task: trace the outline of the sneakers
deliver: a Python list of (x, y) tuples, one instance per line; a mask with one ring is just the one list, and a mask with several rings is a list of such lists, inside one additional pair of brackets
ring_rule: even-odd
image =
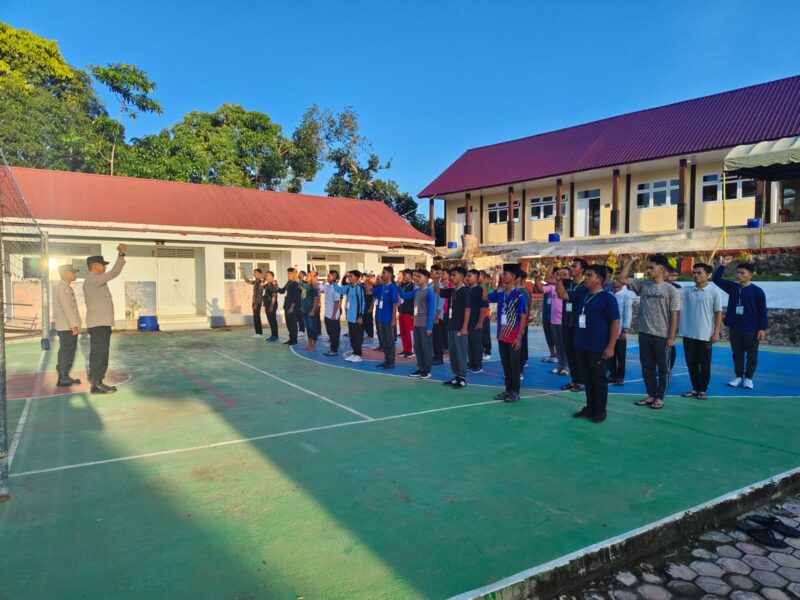
[(753, 389), (754, 385), (752, 379), (744, 378), (743, 383), (743, 388), (748, 389)]
[(468, 372), (472, 374), (476, 374), (484, 372), (484, 370), (483, 368), (480, 368), (476, 369), (468, 369)]
[(549, 373), (554, 374), (559, 374), (560, 370), (561, 369), (555, 368), (551, 370), (550, 369)]
[(322, 355), (328, 357), (333, 357), (338, 356), (338, 352), (335, 352), (329, 351), (325, 353)]
[(443, 382), (443, 385), (450, 386), (452, 386), (456, 384), (458, 380), (458, 378), (454, 378), (450, 380)]
[(737, 377), (732, 380), (728, 382), (728, 386), (735, 387), (740, 387), (742, 384), (743, 378), (739, 377)]
[(509, 392), (504, 390), (496, 395), (494, 397), (495, 400), (505, 401), (509, 394)]
[(519, 401), (520, 397), (518, 393), (514, 392), (509, 392), (503, 402), (512, 403)]
[(431, 374), (428, 372), (423, 372), (423, 373), (419, 375), (419, 379), (431, 379)]
[(411, 358), (415, 357), (415, 356), (414, 352), (401, 352), (399, 355), (399, 356), (407, 358)]
[(461, 389), (466, 387), (467, 383), (465, 379), (463, 378), (457, 377), (451, 385), (452, 385), (453, 389)]
[(681, 396), (686, 398), (691, 397), (696, 397), (699, 393), (694, 390), (689, 390), (689, 391), (682, 393)]
[(583, 392), (584, 390), (584, 386), (583, 384), (575, 383), (577, 384), (572, 384), (572, 391), (579, 392)]
[(258, 334), (256, 333), (251, 336), (252, 339), (261, 339), (263, 336), (263, 334)]
[(562, 369), (558, 371), (558, 375), (563, 376), (568, 376), (570, 373), (568, 369)]
[(605, 421), (607, 417), (607, 413), (603, 412), (604, 413), (594, 415), (590, 418), (591, 422), (597, 424), (601, 423)]
[(575, 418), (591, 418), (591, 413), (588, 407), (584, 406), (581, 410), (574, 413), (573, 413), (572, 417)]
[(352, 355), (350, 359), (350, 362), (358, 363), (363, 362), (363, 358), (360, 356), (356, 355)]
[(492, 356), (491, 354), (488, 354), (484, 353), (482, 359), (485, 361), (490, 360)]
[(420, 370), (418, 369), (407, 375), (410, 377), (415, 378), (419, 378), (424, 373)]
[(561, 386), (561, 390), (565, 390), (565, 391), (574, 389), (573, 388), (573, 384), (571, 382)]
[(276, 336), (269, 336), (271, 337), (266, 337), (265, 340), (267, 342), (278, 342), (279, 340), (280, 339)]
[(541, 362), (546, 363), (557, 363), (558, 361), (557, 357), (553, 356), (551, 356), (543, 358)]

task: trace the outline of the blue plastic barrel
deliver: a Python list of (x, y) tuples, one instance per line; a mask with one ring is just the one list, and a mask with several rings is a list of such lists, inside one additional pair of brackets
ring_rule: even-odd
[(137, 327), (137, 331), (158, 331), (159, 329), (158, 320), (156, 316), (142, 316), (138, 318)]
[(447, 248), (450, 249), (458, 248), (456, 247), (458, 246), (457, 242), (448, 242), (447, 244)]
[(761, 218), (749, 218), (747, 221), (747, 227), (750, 228), (760, 228), (761, 226)]
[(561, 242), (560, 241), (560, 234), (558, 233), (550, 233), (548, 236), (548, 242), (553, 243)]

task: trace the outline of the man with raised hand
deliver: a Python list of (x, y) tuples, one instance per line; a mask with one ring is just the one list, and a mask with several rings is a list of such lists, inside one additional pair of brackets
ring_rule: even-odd
[(642, 373), (648, 396), (634, 403), (639, 406), (648, 406), (653, 409), (660, 409), (664, 407), (664, 397), (668, 387), (669, 375), (669, 350), (674, 346), (681, 307), (681, 293), (666, 280), (668, 261), (663, 255), (656, 254), (649, 257), (647, 268), (649, 279), (628, 279), (633, 262), (633, 257), (627, 260), (619, 277), (619, 281), (640, 297), (638, 329), (639, 333), (639, 351)]
[(270, 328), (271, 336), (265, 339), (269, 342), (276, 342), (279, 340), (278, 333), (277, 310), (277, 305), (278, 287), (275, 281), (275, 275), (272, 271), (268, 271), (264, 273), (263, 298), (263, 303)]
[(606, 411), (608, 396), (607, 361), (614, 356), (614, 348), (619, 332), (620, 317), (618, 305), (615, 296), (603, 289), (607, 273), (604, 265), (591, 265), (585, 271), (585, 284), (570, 292), (566, 291), (563, 279), (556, 279), (557, 292), (560, 299), (572, 302), (575, 309), (576, 323), (574, 341), (577, 365), (581, 373), (581, 380), (585, 383), (586, 406), (572, 416), (578, 418), (588, 418), (595, 423), (600, 423), (606, 420)]
[(338, 351), (341, 332), (340, 315), (341, 295), (335, 291), (333, 284), (339, 279), (339, 272), (336, 270), (330, 270), (326, 277), (326, 282), (323, 286), (323, 291), (325, 299), (324, 322), (330, 345), (329, 351), (323, 354), (324, 356), (333, 357), (338, 355)]
[(107, 283), (118, 276), (124, 267), (127, 248), (125, 244), (119, 244), (117, 248), (118, 254), (117, 260), (111, 270), (107, 271), (108, 262), (101, 256), (91, 256), (87, 258), (88, 273), (83, 286), (86, 309), (86, 323), (90, 338), (89, 379), (91, 383), (90, 393), (103, 394), (116, 392), (118, 388), (104, 384), (104, 380), (108, 366), (112, 328), (114, 324), (114, 314), (113, 299)]
[(752, 279), (755, 268), (753, 264), (748, 262), (739, 263), (736, 268), (736, 283), (723, 278), (725, 270), (732, 262), (732, 256), (720, 257), (720, 264), (713, 275), (713, 282), (729, 295), (727, 309), (724, 322), (729, 329), (730, 344), (733, 354), (735, 378), (727, 384), (733, 387), (741, 386), (746, 389), (754, 389), (753, 379), (757, 364), (759, 342), (765, 341), (768, 322), (766, 299), (763, 289), (753, 284)]
[(297, 280), (297, 272), (295, 268), (291, 267), (287, 269), (288, 281), (284, 286), (278, 289), (278, 293), (286, 295), (283, 306), (284, 312), (284, 317), (289, 335), (289, 339), (283, 344), (287, 345), (296, 345), (298, 342), (298, 328), (301, 317), (300, 311), (301, 299), (301, 289)]
[(692, 274), (695, 285), (681, 288), (682, 302), (679, 324), (679, 332), (683, 339), (683, 348), (692, 386), (690, 390), (682, 394), (683, 397), (696, 397), (703, 400), (708, 398), (707, 392), (710, 379), (710, 370), (713, 344), (718, 343), (722, 321), (722, 293), (716, 285), (710, 285), (709, 278), (713, 270), (710, 265), (698, 263), (693, 266)]
[(82, 383), (79, 379), (71, 378), (70, 373), (73, 365), (76, 352), (79, 332), (81, 322), (77, 304), (71, 283), (75, 281), (77, 271), (71, 264), (59, 267), (60, 281), (56, 288), (54, 298), (54, 313), (56, 329), (59, 339), (59, 347), (57, 367), (58, 378), (57, 387), (65, 387)]
[(438, 298), (433, 289), (429, 284), (430, 272), (423, 268), (414, 271), (415, 287), (411, 293), (400, 290), (400, 297), (406, 301), (414, 302), (414, 318), (413, 341), (415, 350), (417, 369), (408, 376), (427, 380), (431, 377), (432, 359), (432, 342), (433, 328)]
[(449, 301), (448, 311), (449, 315), (448, 338), (450, 364), (453, 378), (444, 384), (456, 389), (462, 389), (466, 386), (468, 335), (468, 324), (471, 311), (468, 304), (468, 292), (464, 282), (467, 271), (462, 267), (456, 267), (450, 272), (454, 288), (442, 288), (440, 278), (434, 279), (434, 291), (440, 296)]
[(334, 290), (346, 298), (346, 316), (348, 324), (348, 331), (352, 352), (344, 359), (350, 362), (358, 363), (363, 361), (362, 355), (363, 335), (363, 314), (365, 303), (364, 289), (360, 282), (361, 272), (357, 270), (347, 272), (343, 281), (343, 285), (334, 284)]
[(392, 266), (385, 266), (382, 271), (380, 277), (380, 284), (373, 286), (369, 284), (375, 305), (375, 320), (378, 337), (384, 357), (383, 362), (379, 363), (375, 368), (390, 369), (395, 368), (396, 343), (393, 332), (397, 322), (397, 312), (399, 297), (399, 288), (394, 282), (394, 271)]
[(507, 402), (517, 402), (520, 398), (521, 356), (521, 339), (528, 320), (528, 308), (525, 303), (525, 295), (514, 285), (520, 268), (516, 263), (508, 263), (495, 268), (491, 292), (489, 286), (483, 288), (484, 299), (488, 302), (497, 304), (497, 332), (498, 346), (504, 373), (505, 390), (495, 396), (495, 399)]
[(253, 270), (253, 279), (251, 280), (247, 275), (244, 267), (240, 267), (240, 272), (245, 283), (252, 286), (252, 291), (251, 306), (253, 318), (253, 323), (255, 332), (252, 337), (260, 339), (263, 335), (263, 327), (261, 318), (261, 314), (263, 299), (263, 286), (264, 282), (262, 278), (262, 273), (261, 269), (257, 268)]
[[(562, 336), (564, 349), (570, 373), (571, 382), (561, 386), (562, 390), (583, 391), (583, 383), (580, 379), (580, 373), (578, 372), (573, 342), (576, 320), (574, 316), (574, 305), (569, 301), (565, 301), (563, 305), (562, 318)], [(584, 274), (589, 265), (585, 259), (575, 258), (567, 265), (570, 272), (570, 279), (564, 281), (565, 289), (569, 292), (574, 291), (583, 285)]]

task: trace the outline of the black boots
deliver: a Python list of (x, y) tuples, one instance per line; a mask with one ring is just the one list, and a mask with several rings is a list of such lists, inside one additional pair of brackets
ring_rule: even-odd
[(62, 374), (60, 372), (57, 383), (57, 387), (68, 387), (74, 385), (80, 384), (82, 380), (73, 378), (67, 373)]
[(102, 380), (97, 382), (93, 382), (89, 393), (96, 394), (107, 394), (116, 392), (117, 390), (116, 386), (111, 386), (104, 384)]

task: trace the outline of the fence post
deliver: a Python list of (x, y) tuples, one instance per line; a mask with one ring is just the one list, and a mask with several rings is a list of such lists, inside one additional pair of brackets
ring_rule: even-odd
[(41, 280), (42, 284), (42, 298), (41, 302), (42, 306), (42, 333), (41, 346), (42, 350), (50, 350), (50, 296), (49, 273), (49, 240), (47, 232), (42, 232), (42, 255), (40, 263), (42, 272), (42, 276)]

